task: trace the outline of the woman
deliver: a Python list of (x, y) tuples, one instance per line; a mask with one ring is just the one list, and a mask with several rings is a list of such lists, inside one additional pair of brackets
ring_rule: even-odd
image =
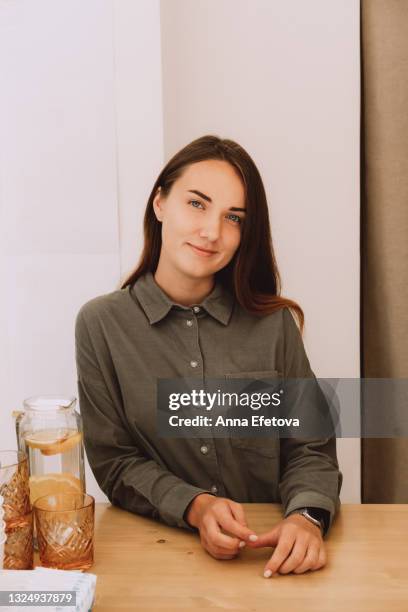
[[(303, 331), (303, 312), (295, 302), (280, 296), (280, 281), (272, 246), (266, 197), (260, 174), (250, 156), (236, 142), (205, 135), (186, 146), (167, 163), (156, 181), (148, 201), (144, 221), (144, 247), (138, 267), (119, 290), (92, 299), (81, 308), (76, 319), (76, 349), (78, 387), (87, 456), (97, 481), (113, 505), (175, 525), (199, 532), (203, 548), (216, 559), (232, 559), (244, 545), (276, 547), (263, 575), (320, 569), (327, 562), (323, 538), (338, 508), (342, 476), (338, 467), (334, 437), (321, 440), (280, 439), (278, 448), (266, 438), (162, 438), (156, 434), (156, 386), (158, 380), (194, 376), (203, 380), (212, 377), (314, 377), (291, 309), (295, 312)], [(268, 532), (258, 536), (248, 526), (241, 502), (283, 502), (284, 518)]]

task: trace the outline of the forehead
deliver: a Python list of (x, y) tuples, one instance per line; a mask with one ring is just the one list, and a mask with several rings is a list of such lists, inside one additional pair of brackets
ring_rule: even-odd
[(245, 201), (245, 192), (242, 180), (238, 172), (230, 163), (220, 160), (206, 160), (192, 164), (185, 169), (182, 175), (177, 181), (179, 189), (186, 191), (193, 189), (198, 190), (207, 195), (215, 202), (219, 201), (221, 204), (225, 201), (233, 205), (239, 205), (243, 206)]

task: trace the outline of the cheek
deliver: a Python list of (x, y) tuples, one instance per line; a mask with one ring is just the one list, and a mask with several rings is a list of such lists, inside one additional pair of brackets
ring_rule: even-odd
[(177, 243), (185, 236), (189, 226), (184, 216), (175, 212), (164, 219), (162, 225), (162, 237), (163, 243), (169, 244), (173, 244)]
[(174, 237), (176, 237), (180, 240), (186, 240), (201, 227), (200, 222), (200, 215), (193, 212), (187, 208), (180, 207), (176, 209), (169, 220), (168, 227), (168, 231), (173, 233)]
[(234, 253), (238, 248), (240, 244), (241, 240), (241, 232), (240, 228), (234, 228), (229, 228), (229, 232), (226, 232), (225, 239), (225, 246), (228, 251)]

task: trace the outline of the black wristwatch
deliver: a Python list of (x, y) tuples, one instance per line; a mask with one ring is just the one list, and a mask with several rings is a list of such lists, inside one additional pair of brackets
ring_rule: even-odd
[(326, 534), (329, 526), (330, 517), (330, 513), (326, 510), (321, 508), (315, 507), (302, 507), (290, 512), (289, 516), (294, 513), (298, 513), (302, 514), (305, 518), (317, 526), (319, 526), (323, 537)]

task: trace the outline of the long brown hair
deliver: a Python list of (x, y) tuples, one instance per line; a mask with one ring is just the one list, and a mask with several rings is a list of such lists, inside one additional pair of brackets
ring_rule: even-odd
[(288, 307), (295, 312), (302, 334), (304, 326), (304, 314), (300, 306), (292, 300), (281, 296), (281, 281), (273, 249), (266, 194), (260, 174), (255, 164), (247, 152), (237, 143), (228, 139), (221, 139), (214, 135), (205, 135), (191, 142), (174, 155), (165, 166), (159, 175), (152, 189), (147, 205), (144, 217), (144, 246), (137, 268), (121, 285), (122, 289), (134, 283), (141, 276), (150, 271), (154, 273), (158, 265), (161, 249), (161, 223), (156, 218), (153, 207), (153, 201), (159, 186), (164, 197), (168, 195), (173, 184), (189, 165), (206, 160), (223, 160), (229, 162), (238, 172), (243, 181), (245, 191), (247, 214), (242, 224), (240, 244), (231, 261), (222, 269), (215, 273), (216, 280), (221, 282), (235, 297), (239, 304), (250, 313), (260, 316), (270, 314), (284, 307)]

